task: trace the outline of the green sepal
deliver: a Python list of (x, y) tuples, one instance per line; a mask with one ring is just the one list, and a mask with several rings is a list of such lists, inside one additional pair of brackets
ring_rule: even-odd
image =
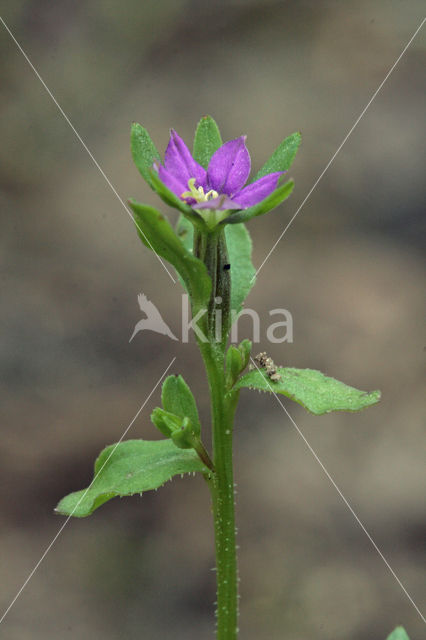
[(201, 309), (206, 308), (210, 297), (211, 281), (206, 268), (202, 261), (193, 256), (185, 247), (166, 218), (155, 208), (131, 201), (129, 203), (135, 215), (135, 223), (142, 242), (149, 248), (172, 264), (181, 278), (190, 296), (194, 315)]
[(289, 169), (293, 161), (301, 141), (301, 135), (299, 132), (295, 132), (283, 140), (271, 156), (254, 177), (253, 182), (268, 174), (281, 171), (285, 171)]
[(131, 150), (133, 159), (136, 166), (139, 171), (151, 188), (154, 188), (151, 178), (151, 173), (154, 163), (158, 163), (161, 162), (161, 158), (147, 130), (138, 123), (133, 123), (131, 129)]
[(387, 638), (387, 640), (410, 640), (408, 635), (404, 628), (402, 626), (398, 626)]
[(288, 182), (274, 190), (272, 193), (259, 203), (251, 207), (233, 213), (220, 224), (234, 224), (248, 221), (249, 220), (254, 217), (262, 215), (270, 211), (282, 203), (286, 199), (287, 199), (293, 190), (294, 186), (294, 180), (289, 180)]
[(170, 438), (174, 432), (180, 428), (182, 424), (182, 418), (159, 407), (156, 407), (152, 412), (150, 418), (153, 423), (166, 437)]
[(226, 356), (226, 385), (229, 390), (235, 383), (239, 375), (243, 368), (243, 359), (241, 351), (235, 346), (231, 345), (228, 349)]
[(358, 411), (364, 408), (377, 403), (380, 399), (380, 391), (366, 392), (359, 390), (347, 385), (316, 370), (277, 367), (276, 372), (281, 376), (281, 380), (277, 381), (271, 380), (264, 370), (253, 370), (244, 375), (236, 384), (234, 389), (240, 389), (245, 387), (282, 394), (296, 402), (315, 415), (320, 415), (334, 411)]
[(201, 429), (198, 412), (194, 397), (189, 387), (181, 375), (176, 376), (172, 375), (167, 377), (162, 386), (162, 395), (161, 395), (163, 407), (166, 411), (179, 417), (183, 420), (185, 418), (189, 418), (194, 434), (199, 436)]
[(202, 117), (197, 126), (194, 139), (193, 152), (193, 158), (203, 167), (207, 169), (212, 155), (222, 144), (221, 135), (218, 126), (212, 117), (208, 115)]
[(208, 468), (203, 464), (195, 451), (178, 449), (170, 440), (151, 441), (139, 440), (128, 440), (106, 447), (100, 454), (95, 463), (94, 479), (87, 489), (72, 493), (62, 499), (54, 511), (63, 515), (78, 517), (85, 517), (93, 513), (93, 511), (112, 498), (141, 494), (145, 491), (156, 489), (176, 475), (195, 472), (209, 473)]
[[(230, 267), (231, 285), (231, 308), (236, 316), (241, 310), (243, 303), (255, 282), (254, 276), (256, 272), (251, 260), (252, 248), (252, 242), (248, 231), (244, 224), (225, 226), (225, 237)], [(184, 246), (189, 252), (193, 253), (193, 227), (182, 215), (179, 219), (176, 230), (177, 234)]]

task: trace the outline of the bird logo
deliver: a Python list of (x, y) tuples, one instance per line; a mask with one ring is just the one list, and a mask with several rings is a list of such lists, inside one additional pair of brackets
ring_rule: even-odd
[(138, 332), (145, 330), (150, 330), (165, 335), (174, 340), (179, 340), (173, 333), (164, 321), (155, 305), (141, 292), (138, 296), (138, 303), (141, 310), (146, 316), (146, 318), (141, 319), (135, 326), (133, 333), (129, 340), (129, 344)]

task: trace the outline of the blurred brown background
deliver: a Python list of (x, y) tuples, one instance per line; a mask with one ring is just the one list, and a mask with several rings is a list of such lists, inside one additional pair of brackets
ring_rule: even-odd
[[(147, 332), (127, 343), (140, 314), (136, 296), (141, 291), (154, 301), (175, 333), (180, 333), (180, 289), (139, 241), (127, 215), (8, 34), (0, 24), (1, 88), (0, 194), (2, 217), (2, 404), (0, 574), (3, 612), (65, 520), (52, 511), (62, 495), (89, 484), (95, 454), (120, 436), (172, 358), (199, 398), (206, 432), (209, 428), (206, 386), (196, 348)], [(301, 129), (304, 141), (291, 171), (297, 186), (290, 200), (273, 213), (250, 223), (258, 267), (421, 21), (423, 3), (381, 0), (280, 2), (243, 0), (225, 3), (185, 1), (65, 2), (6, 0), (1, 14), (121, 196), (159, 204), (131, 164), (128, 127), (135, 120), (145, 124), (162, 152), (172, 125), (190, 145), (197, 120), (207, 112), (217, 119), (226, 140), (246, 132), (254, 169), (260, 166), (283, 137)], [(270, 308), (286, 307), (294, 317), (294, 343), (269, 348), (264, 335), (258, 349), (266, 348), (281, 364), (316, 367), (361, 389), (382, 389), (382, 404), (361, 414), (314, 417), (289, 402), (289, 411), (420, 608), (425, 600), (424, 442), (421, 379), (424, 359), (422, 321), (422, 111), (425, 32), (417, 38), (262, 270), (247, 304), (260, 312), (265, 326)], [(382, 640), (398, 622), (405, 625), (412, 640), (425, 637), (422, 621), (273, 397), (243, 392), (237, 421), (235, 450), (241, 575), (241, 639), (246, 640)], [(197, 640), (213, 637), (214, 565), (209, 499), (202, 478), (175, 480), (154, 495), (112, 501), (86, 520), (71, 520), (0, 627), (2, 639), (76, 638)], [(127, 437), (158, 438), (148, 416), (160, 398), (155, 392)]]

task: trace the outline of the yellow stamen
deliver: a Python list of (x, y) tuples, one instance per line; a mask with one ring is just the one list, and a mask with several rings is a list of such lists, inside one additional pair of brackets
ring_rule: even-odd
[(201, 185), (196, 189), (195, 184), (196, 178), (190, 178), (188, 181), (189, 190), (182, 193), (180, 198), (191, 198), (196, 200), (196, 202), (205, 202), (217, 198), (219, 194), (214, 190), (210, 190), (206, 193), (204, 193), (204, 189)]

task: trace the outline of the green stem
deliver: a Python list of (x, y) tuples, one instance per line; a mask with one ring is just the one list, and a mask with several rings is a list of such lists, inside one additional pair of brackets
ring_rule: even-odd
[(207, 311), (207, 336), (210, 343), (221, 344), (223, 350), (226, 345), (230, 328), (230, 289), (231, 285), (230, 278), (230, 273), (226, 266), (228, 262), (228, 255), (224, 230), (220, 229), (207, 234), (194, 230), (194, 255), (204, 262), (212, 282), (212, 289)]
[(238, 395), (234, 392), (226, 394), (224, 368), (224, 353), (220, 344), (200, 345), (207, 372), (211, 398), (212, 411), (213, 461), (215, 470), (209, 483), (212, 497), (215, 538), (217, 594), (217, 640), (236, 640), (238, 633), (237, 623), (238, 617), (238, 585), (236, 547), (235, 514), (232, 448), (233, 424)]
[(217, 598), (217, 640), (236, 640), (238, 633), (237, 623), (238, 617), (238, 588), (235, 521), (232, 445), (234, 416), (239, 392), (227, 391), (224, 366), (226, 345), (230, 326), (230, 273), (226, 267), (228, 259), (224, 229), (217, 228), (208, 234), (194, 230), (194, 255), (205, 263), (212, 285), (206, 321), (208, 342), (197, 342), (204, 360), (209, 384), (212, 412), (213, 471), (209, 480), (212, 499), (214, 522), (216, 562)]

